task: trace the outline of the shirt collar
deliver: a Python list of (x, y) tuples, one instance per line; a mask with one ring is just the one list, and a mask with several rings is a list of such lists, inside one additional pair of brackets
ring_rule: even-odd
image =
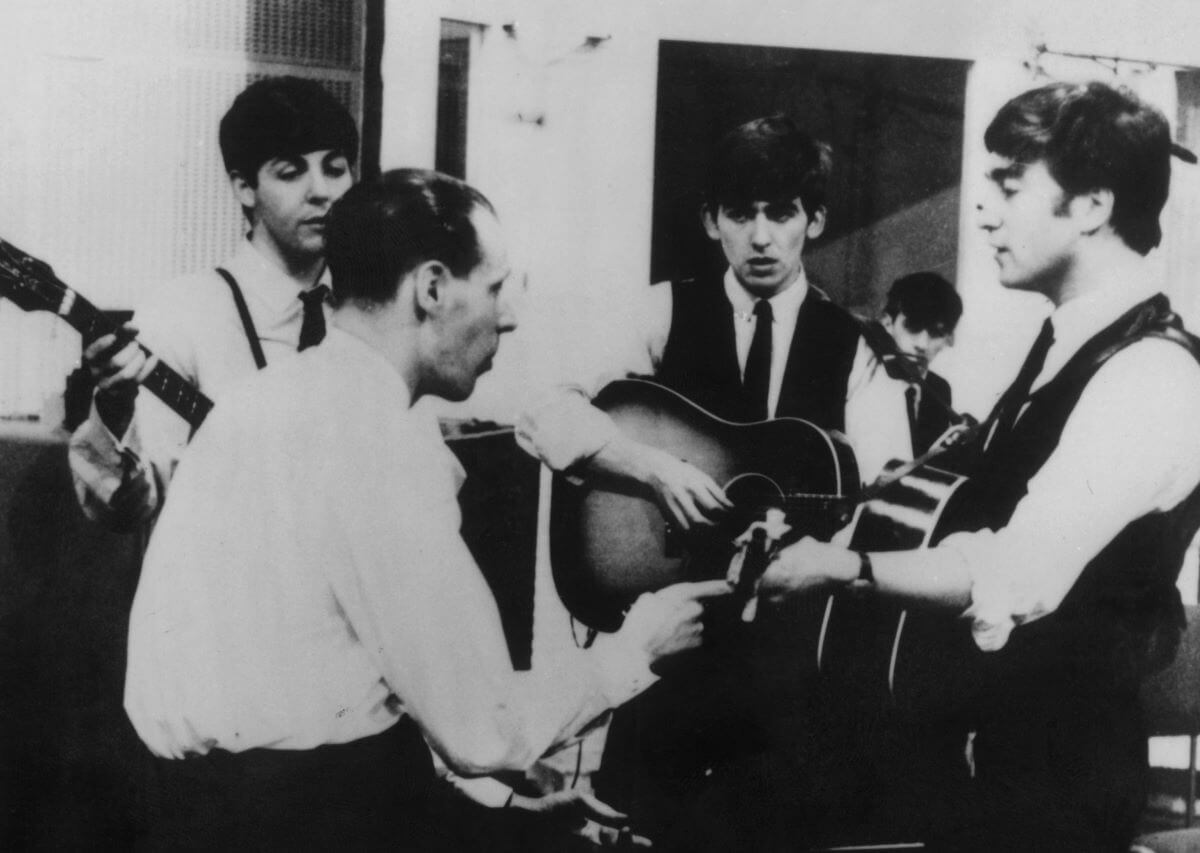
[(1113, 283), (1105, 288), (1083, 294), (1058, 306), (1050, 316), (1054, 331), (1053, 351), (1057, 354), (1073, 354), (1088, 340), (1136, 305), (1157, 293), (1155, 288), (1123, 280)]
[(369, 376), (371, 381), (382, 385), (386, 390), (387, 396), (406, 408), (412, 408), (411, 392), (400, 373), (381, 352), (359, 338), (335, 325), (331, 325), (324, 340), (318, 349), (327, 353), (329, 358), (344, 365), (349, 371)]
[(457, 456), (445, 442), (439, 423), (436, 406), (420, 401), (413, 403), (410, 391), (399, 370), (378, 350), (359, 338), (332, 323), (320, 346), (307, 351), (304, 356), (313, 353), (315, 357), (332, 360), (347, 377), (354, 377), (354, 381), (370, 383), (398, 410), (402, 410), (407, 421), (418, 429), (430, 452), (440, 452), (454, 483), (454, 489), (457, 494), (466, 478), (466, 472)]
[[(283, 312), (299, 300), (299, 291), (294, 280), (273, 260), (262, 252), (248, 238), (243, 240), (228, 265), (241, 285), (243, 281), (254, 283), (244, 287), (264, 302), (274, 311)], [(325, 268), (316, 284), (330, 284), (329, 270)]]
[[(772, 309), (772, 314), (776, 321), (781, 317), (795, 316), (808, 293), (809, 287), (804, 271), (802, 267), (797, 278), (786, 288), (768, 299)], [(746, 289), (737, 278), (732, 267), (728, 268), (723, 280), (725, 292), (736, 317), (740, 319), (753, 319), (754, 304), (759, 298)]]

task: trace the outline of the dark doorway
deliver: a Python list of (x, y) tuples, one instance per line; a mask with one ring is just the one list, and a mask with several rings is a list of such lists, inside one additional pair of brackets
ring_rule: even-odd
[(654, 280), (693, 274), (722, 265), (722, 258), (700, 230), (698, 211), (713, 143), (723, 132), (749, 119), (784, 112), (834, 148), (834, 169), (829, 196), (827, 231), (807, 256), (808, 275), (848, 307), (868, 308), (895, 277), (918, 269), (935, 269), (953, 280), (956, 265), (965, 90), (968, 62), (871, 54), (665, 41), (660, 42), (651, 272)]

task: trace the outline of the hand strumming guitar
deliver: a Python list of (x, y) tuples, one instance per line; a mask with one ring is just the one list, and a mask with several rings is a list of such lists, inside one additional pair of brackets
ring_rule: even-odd
[(733, 505), (723, 490), (708, 474), (670, 453), (639, 442), (622, 435), (617, 435), (589, 461), (591, 471), (615, 475), (636, 481), (649, 489), (659, 507), (670, 520), (684, 530), (688, 530), (694, 525), (710, 525)]
[(127, 322), (118, 332), (102, 335), (88, 345), (83, 352), (83, 361), (96, 387), (95, 399), (97, 410), (105, 425), (114, 436), (123, 437), (133, 417), (135, 399), (140, 385), (157, 365), (158, 360), (137, 343), (138, 328)]

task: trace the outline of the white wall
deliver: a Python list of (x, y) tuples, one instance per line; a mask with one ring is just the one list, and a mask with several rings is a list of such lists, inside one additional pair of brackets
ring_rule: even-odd
[[(267, 20), (267, 4), (243, 0), (0, 0), (0, 236), (52, 264), (59, 277), (101, 308), (130, 308), (150, 289), (179, 274), (220, 262), (241, 238), (245, 222), (227, 184), (217, 145), (217, 122), (252, 73), (299, 74), (320, 79), (356, 104), (361, 88), (361, 50), (354, 39), (363, 16), (353, 0), (292, 0), (286, 21)], [(79, 363), (79, 336), (56, 316), (23, 314), (7, 301), (0, 301), (0, 416), (52, 415), (61, 401), (64, 376)]]
[[(1037, 43), (1055, 50), (1200, 65), (1200, 5), (1192, 0), (1156, 0), (1153, 15), (1141, 0), (1023, 0), (1001, 3), (990, 0), (771, 0), (760, 2), (657, 0), (496, 0), (416, 0), (387, 6), (384, 69), (383, 166), (432, 165), (435, 122), (438, 21), (442, 16), (488, 25), (477, 62), (479, 84), (472, 89), (468, 178), (492, 197), (511, 233), (527, 282), (522, 329), (503, 346), (496, 368), (464, 410), (483, 416), (509, 419), (527, 387), (563, 373), (585, 373), (601, 363), (625, 326), (627, 295), (648, 281), (658, 40), (673, 39), (989, 60), (1031, 60)], [(971, 409), (984, 409), (1026, 343), (1033, 306), (1000, 298), (989, 280), (962, 282), (969, 315), (1006, 318), (999, 326), (967, 321), (957, 349), (980, 355), (944, 365)], [(612, 36), (594, 50), (574, 50), (587, 36)], [(987, 267), (963, 258), (973, 279), (988, 277)], [(517, 119), (517, 114), (545, 116), (541, 127)], [(517, 22), (516, 40), (500, 31), (509, 22)], [(974, 227), (965, 213), (961, 229)]]

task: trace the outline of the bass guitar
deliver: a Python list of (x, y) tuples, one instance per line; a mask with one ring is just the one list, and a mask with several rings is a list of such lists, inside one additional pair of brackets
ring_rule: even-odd
[[(81, 334), (86, 342), (106, 334), (121, 334), (121, 327), (74, 290), (58, 279), (49, 265), (0, 239), (0, 297), (6, 297), (24, 311), (47, 311), (62, 318)], [(159, 361), (142, 384), (192, 426), (193, 430), (199, 427), (212, 408), (212, 401), (170, 367)]]

